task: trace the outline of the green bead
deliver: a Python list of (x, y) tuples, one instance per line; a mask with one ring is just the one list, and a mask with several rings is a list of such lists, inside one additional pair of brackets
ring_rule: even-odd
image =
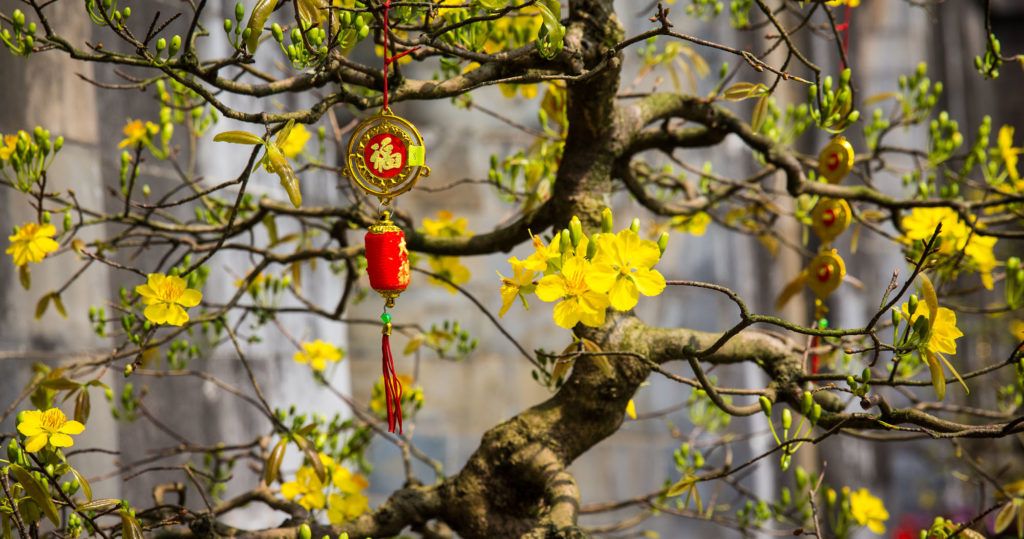
[(384, 312), (380, 317), (381, 321), (386, 324), (391, 323), (392, 317), (390, 313)]
[(819, 325), (821, 329), (827, 329), (828, 327), (828, 320), (824, 318), (823, 318), (819, 320)]

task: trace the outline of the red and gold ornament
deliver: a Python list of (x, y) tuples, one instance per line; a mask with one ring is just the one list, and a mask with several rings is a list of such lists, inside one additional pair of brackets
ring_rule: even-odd
[(385, 299), (382, 316), (382, 365), (389, 432), (402, 432), (402, 385), (396, 372), (389, 340), (392, 329), (392, 316), (388, 309), (393, 308), (397, 298), (410, 284), (410, 267), (404, 232), (391, 219), (391, 207), (394, 198), (412, 188), (420, 177), (429, 175), (430, 169), (425, 163), (425, 148), (422, 136), (411, 122), (392, 113), (389, 106), (388, 83), (388, 66), (414, 49), (390, 56), (388, 15), (390, 0), (382, 2), (382, 32), (385, 55), (383, 69), (383, 105), (380, 113), (359, 123), (354, 130), (349, 141), (346, 166), (348, 177), (358, 188), (380, 200), (380, 214), (377, 222), (369, 228), (364, 238), (368, 275), (371, 287)]

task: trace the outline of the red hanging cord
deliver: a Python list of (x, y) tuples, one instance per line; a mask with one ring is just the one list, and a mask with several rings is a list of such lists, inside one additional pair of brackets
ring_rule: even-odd
[(850, 28), (852, 17), (852, 7), (847, 3), (844, 18), (844, 22), (836, 26), (836, 30), (843, 34), (841, 48), (842, 46), (843, 56), (841, 59), (842, 68), (845, 69), (848, 67), (845, 60), (849, 55)]
[(390, 32), (389, 19), (389, 12), (391, 5), (391, 0), (384, 0), (382, 5), (383, 9), (382, 16), (382, 26), (383, 54), (384, 58), (383, 67), (383, 110), (389, 111), (389, 65), (398, 60), (404, 56), (413, 52), (420, 47), (416, 46), (391, 57), (388, 38)]

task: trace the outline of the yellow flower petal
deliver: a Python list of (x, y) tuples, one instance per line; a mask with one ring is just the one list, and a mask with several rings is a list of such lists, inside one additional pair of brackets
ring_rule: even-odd
[(50, 444), (56, 447), (69, 447), (73, 445), (73, 440), (69, 435), (62, 433), (58, 432), (50, 435), (49, 440)]
[(30, 437), (26, 440), (25, 449), (27, 452), (32, 453), (37, 452), (46, 446), (49, 436), (45, 433), (41, 433)]
[(546, 302), (551, 302), (559, 300), (566, 295), (565, 279), (559, 275), (549, 275), (542, 278), (538, 284), (535, 292), (539, 299)]
[(181, 326), (189, 321), (189, 316), (185, 310), (179, 305), (169, 304), (169, 314), (167, 318), (167, 324), (175, 326)]
[(593, 263), (585, 276), (586, 284), (592, 289), (599, 292), (609, 292), (621, 273), (608, 263)]
[(656, 270), (640, 269), (633, 274), (633, 278), (639, 291), (646, 296), (656, 296), (662, 293), (666, 286), (666, 282), (664, 276)]
[(172, 308), (171, 304), (164, 302), (159, 302), (148, 305), (144, 310), (144, 316), (151, 322), (157, 324), (163, 324), (168, 323), (169, 318), (172, 316)]
[(611, 306), (617, 310), (622, 311), (627, 311), (633, 308), (638, 302), (639, 292), (632, 279), (623, 277), (615, 281), (608, 295)]
[(571, 329), (580, 321), (581, 313), (577, 300), (573, 299), (569, 299), (561, 302), (556, 305), (553, 312), (553, 318), (556, 324), (561, 327), (567, 329)]
[(82, 433), (85, 429), (85, 425), (78, 421), (74, 420), (69, 420), (57, 431), (64, 434), (75, 435)]
[(193, 307), (199, 304), (202, 299), (202, 294), (200, 291), (193, 289), (185, 289), (177, 303), (184, 307)]

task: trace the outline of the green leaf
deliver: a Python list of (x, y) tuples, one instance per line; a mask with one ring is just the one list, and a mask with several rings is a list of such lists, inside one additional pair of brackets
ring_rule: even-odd
[(497, 11), (503, 9), (509, 5), (509, 0), (477, 0), (477, 3), (482, 7), (488, 10)]
[(237, 144), (259, 145), (264, 143), (264, 140), (256, 135), (245, 131), (226, 131), (216, 135), (213, 140), (216, 142), (227, 142)]
[(42, 318), (46, 311), (49, 305), (52, 295), (48, 293), (41, 297), (38, 301), (35, 308), (35, 319), (38, 320)]
[(141, 527), (136, 518), (126, 511), (120, 511), (122, 522), (122, 539), (144, 539), (144, 536)]
[[(74, 468), (69, 466), (69, 469), (73, 475), (79, 483), (84, 495), (85, 495), (88, 502), (93, 502), (93, 494), (90, 483), (88, 481), (79, 471)], [(81, 510), (81, 506), (77, 509)]]
[(84, 385), (79, 391), (76, 399), (74, 413), (74, 419), (84, 424), (86, 423), (91, 412), (91, 400), (87, 389)]
[(43, 380), (39, 385), (45, 388), (55, 390), (78, 390), (82, 385), (65, 377)]
[(61, 527), (61, 519), (56, 507), (49, 495), (45, 487), (38, 482), (32, 474), (20, 466), (12, 463), (9, 467), (10, 472), (32, 500), (39, 506), (50, 521), (57, 527)]
[(251, 53), (255, 52), (259, 43), (259, 38), (266, 22), (275, 9), (277, 4), (277, 0), (259, 0), (253, 9), (247, 27), (250, 31), (250, 35), (246, 41), (246, 48)]
[(324, 11), (325, 6), (323, 0), (297, 0), (296, 5), (298, 9), (301, 20), (307, 24), (318, 24), (323, 21), (326, 11)]
[(542, 57), (550, 59), (557, 55), (562, 49), (564, 44), (565, 27), (560, 22), (558, 14), (560, 14), (560, 6), (557, 0), (553, 1), (548, 0), (548, 5), (541, 3), (535, 4), (542, 18), (542, 25), (538, 35), (536, 46)]
[(281, 464), (284, 457), (287, 444), (287, 438), (282, 438), (274, 447), (267, 459), (265, 465), (263, 477), (264, 482), (268, 485), (272, 484), (278, 476)]
[(81, 512), (90, 511), (102, 512), (110, 509), (120, 504), (122, 500), (110, 498), (99, 499), (86, 503), (78, 505), (76, 509)]
[(997, 534), (1003, 533), (1013, 522), (1018, 510), (1017, 500), (1009, 500), (998, 512), (995, 519), (993, 531)]
[(768, 87), (761, 83), (737, 82), (725, 89), (721, 95), (726, 99), (732, 101), (740, 101), (751, 98), (767, 95)]
[(326, 481), (327, 477), (325, 468), (319, 457), (319, 455), (311, 443), (304, 436), (295, 436), (293, 439), (295, 442), (305, 454), (310, 463), (313, 467), (318, 479), (322, 482)]
[(21, 285), (25, 290), (29, 290), (31, 287), (31, 277), (29, 269), (27, 264), (18, 268), (19, 280)]
[(751, 122), (751, 126), (754, 131), (759, 131), (766, 117), (766, 114), (769, 96), (765, 94), (758, 99), (753, 110)]
[(52, 299), (54, 306), (57, 311), (62, 317), (66, 319), (68, 318), (66, 309), (64, 304), (60, 295), (55, 292), (52, 295)]

